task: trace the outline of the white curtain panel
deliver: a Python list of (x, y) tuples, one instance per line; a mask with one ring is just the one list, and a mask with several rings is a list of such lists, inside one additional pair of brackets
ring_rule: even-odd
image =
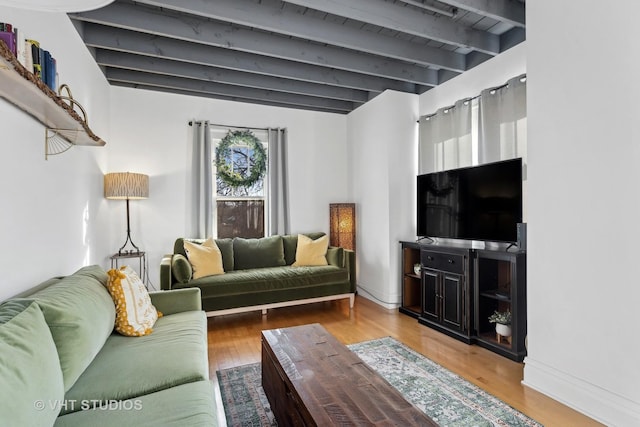
[(269, 235), (286, 234), (290, 234), (290, 221), (287, 166), (287, 130), (279, 128), (268, 129), (268, 143), (269, 191)]
[(418, 172), (422, 174), (473, 165), (472, 122), (472, 99), (464, 99), (456, 102), (454, 106), (441, 108), (433, 115), (420, 118), (419, 126), (419, 157)]
[(511, 78), (504, 87), (483, 90), (479, 99), (479, 134), (478, 138), (479, 144), (479, 164), (521, 157), (526, 164), (526, 75)]
[(209, 121), (192, 121), (193, 132), (191, 180), (190, 202), (188, 205), (190, 209), (189, 216), (189, 237), (194, 238), (207, 238), (213, 236), (214, 212), (213, 187), (212, 160), (212, 146)]

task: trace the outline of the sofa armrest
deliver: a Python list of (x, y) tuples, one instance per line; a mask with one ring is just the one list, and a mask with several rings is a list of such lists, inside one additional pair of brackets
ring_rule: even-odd
[(355, 252), (352, 250), (344, 249), (345, 265), (349, 273), (349, 278), (351, 285), (351, 292), (356, 293), (357, 291), (356, 268), (356, 263)]
[(174, 289), (176, 290), (164, 291), (150, 292), (151, 301), (158, 311), (162, 312), (164, 316), (167, 315), (191, 311), (202, 311), (202, 306), (199, 288), (195, 287), (194, 288)]
[(171, 290), (173, 282), (173, 277), (171, 269), (172, 261), (173, 254), (167, 254), (162, 257), (160, 265), (160, 290)]

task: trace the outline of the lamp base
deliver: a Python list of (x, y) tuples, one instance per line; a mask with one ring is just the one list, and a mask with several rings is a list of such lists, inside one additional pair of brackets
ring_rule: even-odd
[[(133, 242), (130, 236), (130, 234), (128, 231), (127, 235), (127, 239), (126, 239), (124, 244), (118, 249), (118, 255), (136, 254), (140, 254), (142, 252)], [(124, 249), (127, 245), (127, 243), (129, 243), (136, 249)]]
[[(130, 225), (129, 204), (129, 200), (127, 197), (126, 202), (127, 224), (127, 236), (124, 244), (120, 247), (118, 251), (118, 255), (135, 254), (140, 254), (141, 252), (139, 248), (134, 244), (131, 238), (130, 231)], [(124, 250), (128, 242), (132, 245), (135, 250)]]

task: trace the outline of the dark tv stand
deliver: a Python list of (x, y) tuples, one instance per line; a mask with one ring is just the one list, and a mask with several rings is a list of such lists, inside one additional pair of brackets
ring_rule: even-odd
[[(476, 344), (516, 361), (522, 361), (526, 353), (524, 342), (526, 335), (526, 251), (509, 251), (502, 246), (476, 248), (470, 242), (430, 243), (401, 241), (402, 261), (401, 281), (402, 299), (399, 311), (416, 318), (418, 322), (469, 344)], [(488, 317), (495, 310), (512, 312), (511, 337), (496, 336), (495, 325), (488, 321)], [(420, 274), (415, 274), (414, 264), (420, 264)]]

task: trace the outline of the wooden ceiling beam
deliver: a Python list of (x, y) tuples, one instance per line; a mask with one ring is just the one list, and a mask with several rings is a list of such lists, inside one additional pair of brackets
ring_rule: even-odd
[(500, 53), (499, 36), (482, 31), (463, 26), (447, 18), (438, 17), (428, 13), (423, 13), (382, 0), (285, 0), (285, 2), (302, 6), (362, 22), (376, 25), (393, 30), (437, 41), (458, 47), (467, 48), (493, 55)]
[(122, 29), (86, 23), (83, 30), (85, 45), (94, 48), (100, 48), (192, 63), (289, 79), (380, 93), (387, 89), (391, 89), (403, 92), (415, 92), (415, 84), (318, 66), (300, 63), (292, 64), (290, 61), (200, 44)]
[(355, 102), (362, 104), (368, 100), (368, 92), (314, 83), (305, 82), (230, 70), (214, 67), (128, 53), (100, 49), (96, 51), (95, 59), (98, 64), (106, 67), (148, 72), (152, 73), (214, 82), (232, 85), (304, 95), (339, 100)]
[(326, 99), (311, 96), (297, 95), (279, 92), (223, 84), (214, 82), (190, 79), (153, 74), (135, 71), (111, 68), (106, 68), (105, 73), (107, 80), (133, 84), (141, 84), (147, 86), (167, 88), (214, 95), (227, 96), (248, 101), (257, 100), (266, 100), (293, 107), (300, 106), (329, 109), (335, 111), (349, 112), (356, 108), (352, 102)]
[(432, 47), (398, 38), (356, 28), (298, 13), (290, 8), (284, 8), (272, 3), (257, 4), (250, 0), (217, 0), (213, 2), (204, 2), (196, 0), (138, 0), (137, 2), (179, 12), (233, 23), (263, 30), (323, 43), (427, 66), (432, 66), (459, 72), (464, 71), (465, 59), (463, 54)]
[(516, 0), (437, 0), (448, 5), (469, 11), (504, 22), (508, 23), (516, 27), (524, 28), (526, 23), (525, 16), (525, 4)]
[(248, 100), (241, 98), (219, 94), (199, 92), (196, 92), (185, 89), (171, 88), (148, 85), (141, 83), (133, 83), (115, 80), (111, 80), (110, 85), (141, 90), (148, 90), (150, 91), (201, 97), (212, 99), (255, 104), (286, 108), (294, 108), (297, 110), (304, 110), (315, 111), (339, 114), (347, 114), (348, 111), (334, 109), (318, 106), (310, 107), (312, 106), (298, 105), (294, 106), (269, 100), (257, 99)]
[(430, 86), (437, 85), (437, 70), (401, 62), (391, 59), (331, 46), (325, 46), (297, 39), (266, 33), (258, 34), (252, 30), (212, 21), (204, 18), (189, 17), (184, 15), (173, 15), (152, 10), (147, 7), (117, 2), (97, 10), (73, 14), (72, 19), (97, 23), (181, 40), (274, 57), (296, 62), (291, 66), (303, 63), (327, 67)]

